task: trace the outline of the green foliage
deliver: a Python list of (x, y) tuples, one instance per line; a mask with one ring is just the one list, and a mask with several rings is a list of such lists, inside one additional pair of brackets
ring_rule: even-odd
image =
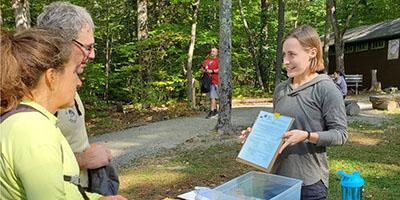
[[(102, 100), (106, 92), (105, 87), (108, 82), (108, 100), (118, 101), (128, 103), (142, 103), (161, 104), (168, 101), (186, 99), (185, 73), (187, 62), (187, 56), (190, 40), (192, 13), (192, 5), (196, 0), (148, 1), (148, 22), (149, 36), (147, 40), (137, 41), (137, 6), (136, 1), (126, 0), (119, 1), (115, 0), (72, 0), (71, 3), (86, 7), (91, 14), (96, 25), (95, 35), (96, 43), (96, 59), (86, 67), (83, 77), (84, 83), (80, 91), (85, 102), (93, 102)], [(232, 1), (232, 83), (234, 87), (234, 95), (263, 95), (256, 83), (255, 69), (249, 51), (248, 37), (239, 14), (238, 1)], [(266, 68), (264, 72), (269, 91), (273, 91), (275, 78), (274, 70), (276, 49), (278, 1), (269, 1), (269, 7), (266, 17), (268, 28), (268, 35), (267, 44), (262, 44), (261, 28), (262, 28), (260, 0), (242, 0), (244, 14), (255, 41), (256, 51), (260, 52), (261, 45), (267, 45), (266, 49), (259, 57), (257, 62), (263, 63)], [(196, 41), (192, 68), (195, 79), (200, 77), (199, 68), (212, 47), (219, 47), (219, 1), (211, 0), (201, 0), (199, 8), (196, 37)], [(338, 0), (338, 19), (342, 24), (353, 6), (357, 6), (357, 11), (352, 20), (351, 27), (374, 23), (381, 21), (400, 17), (400, 0), (365, 0), (359, 5), (342, 0)], [(294, 1), (286, 1), (285, 26), (288, 33), (295, 25), (308, 24), (314, 26), (320, 34), (324, 35), (325, 15), (325, 0), (304, 0)], [(11, 7), (12, 1), (3, 1), (0, 6), (4, 23), (3, 28), (14, 31), (14, 15)], [(30, 10), (32, 25), (36, 25), (36, 18), (45, 6), (53, 0), (30, 0)], [(106, 45), (107, 41), (111, 49), (111, 58), (109, 76), (105, 74), (106, 52)], [(284, 70), (281, 75), (283, 80), (287, 78)], [(141, 58), (146, 62), (140, 64)]]

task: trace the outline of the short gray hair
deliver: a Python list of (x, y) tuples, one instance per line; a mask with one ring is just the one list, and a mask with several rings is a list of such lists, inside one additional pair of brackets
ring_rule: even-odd
[(37, 26), (40, 28), (59, 28), (65, 30), (72, 39), (77, 39), (78, 34), (84, 26), (89, 26), (94, 32), (94, 24), (92, 19), (90, 15), (86, 9), (82, 7), (72, 4), (68, 2), (54, 2), (49, 5), (45, 7), (43, 12), (38, 16), (37, 21)]

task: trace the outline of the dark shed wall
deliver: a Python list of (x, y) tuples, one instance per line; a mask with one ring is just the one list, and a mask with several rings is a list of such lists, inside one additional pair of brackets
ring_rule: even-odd
[[(363, 74), (363, 88), (370, 88), (371, 84), (371, 69), (377, 69), (377, 79), (382, 83), (382, 88), (386, 88), (392, 86), (400, 88), (400, 59), (391, 60), (387, 60), (388, 44), (389, 39), (397, 39), (395, 38), (386, 38), (385, 41), (385, 47), (381, 49), (371, 49), (371, 42), (375, 41), (377, 40), (369, 41), (369, 47), (368, 51), (360, 52), (356, 52), (345, 54), (344, 58), (345, 64), (345, 74)], [(331, 53), (329, 56), (329, 73), (333, 73), (335, 69), (335, 56)]]

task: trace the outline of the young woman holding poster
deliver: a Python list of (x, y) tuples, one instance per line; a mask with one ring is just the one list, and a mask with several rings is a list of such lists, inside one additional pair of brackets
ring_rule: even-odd
[[(282, 146), (279, 150), (279, 155), (272, 169), (272, 173), (302, 180), (303, 184), (301, 192), (301, 200), (320, 199), (326, 199), (327, 193), (329, 173), (326, 149), (327, 146), (338, 145), (343, 145), (347, 140), (347, 120), (345, 110), (344, 102), (341, 94), (329, 76), (317, 73), (324, 69), (322, 51), (319, 36), (313, 28), (305, 25), (297, 28), (287, 35), (283, 43), (284, 63), (289, 79), (279, 84), (275, 89), (273, 97), (274, 112), (291, 117), (295, 119), (291, 130), (285, 133), (283, 138), (284, 142)], [(244, 139), (251, 132), (250, 128), (242, 132)]]

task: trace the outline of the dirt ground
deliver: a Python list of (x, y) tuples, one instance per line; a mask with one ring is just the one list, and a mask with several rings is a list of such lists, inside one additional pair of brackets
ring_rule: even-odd
[[(132, 109), (125, 113), (117, 111), (117, 106), (111, 105), (105, 110), (97, 111), (95, 106), (87, 108), (86, 110), (94, 109), (96, 113), (103, 112), (103, 114), (99, 118), (97, 113), (96, 117), (86, 116), (87, 122), (88, 132), (90, 136), (99, 135), (122, 130), (134, 127), (142, 126), (147, 124), (179, 117), (183, 117), (201, 114), (206, 114), (208, 102), (204, 99), (199, 103), (198, 110), (188, 109), (186, 103), (179, 103), (173, 106), (167, 107), (168, 106), (155, 107), (139, 110)], [(349, 122), (359, 121), (372, 124), (379, 124), (384, 122), (390, 120), (390, 115), (385, 111), (383, 111), (372, 109), (372, 105), (369, 99), (370, 94), (364, 93), (358, 95), (352, 95), (347, 97), (346, 100), (357, 100), (362, 112), (357, 116), (349, 117)], [(244, 99), (234, 99), (232, 102), (232, 108), (267, 106), (272, 106), (272, 98), (248, 98)]]

